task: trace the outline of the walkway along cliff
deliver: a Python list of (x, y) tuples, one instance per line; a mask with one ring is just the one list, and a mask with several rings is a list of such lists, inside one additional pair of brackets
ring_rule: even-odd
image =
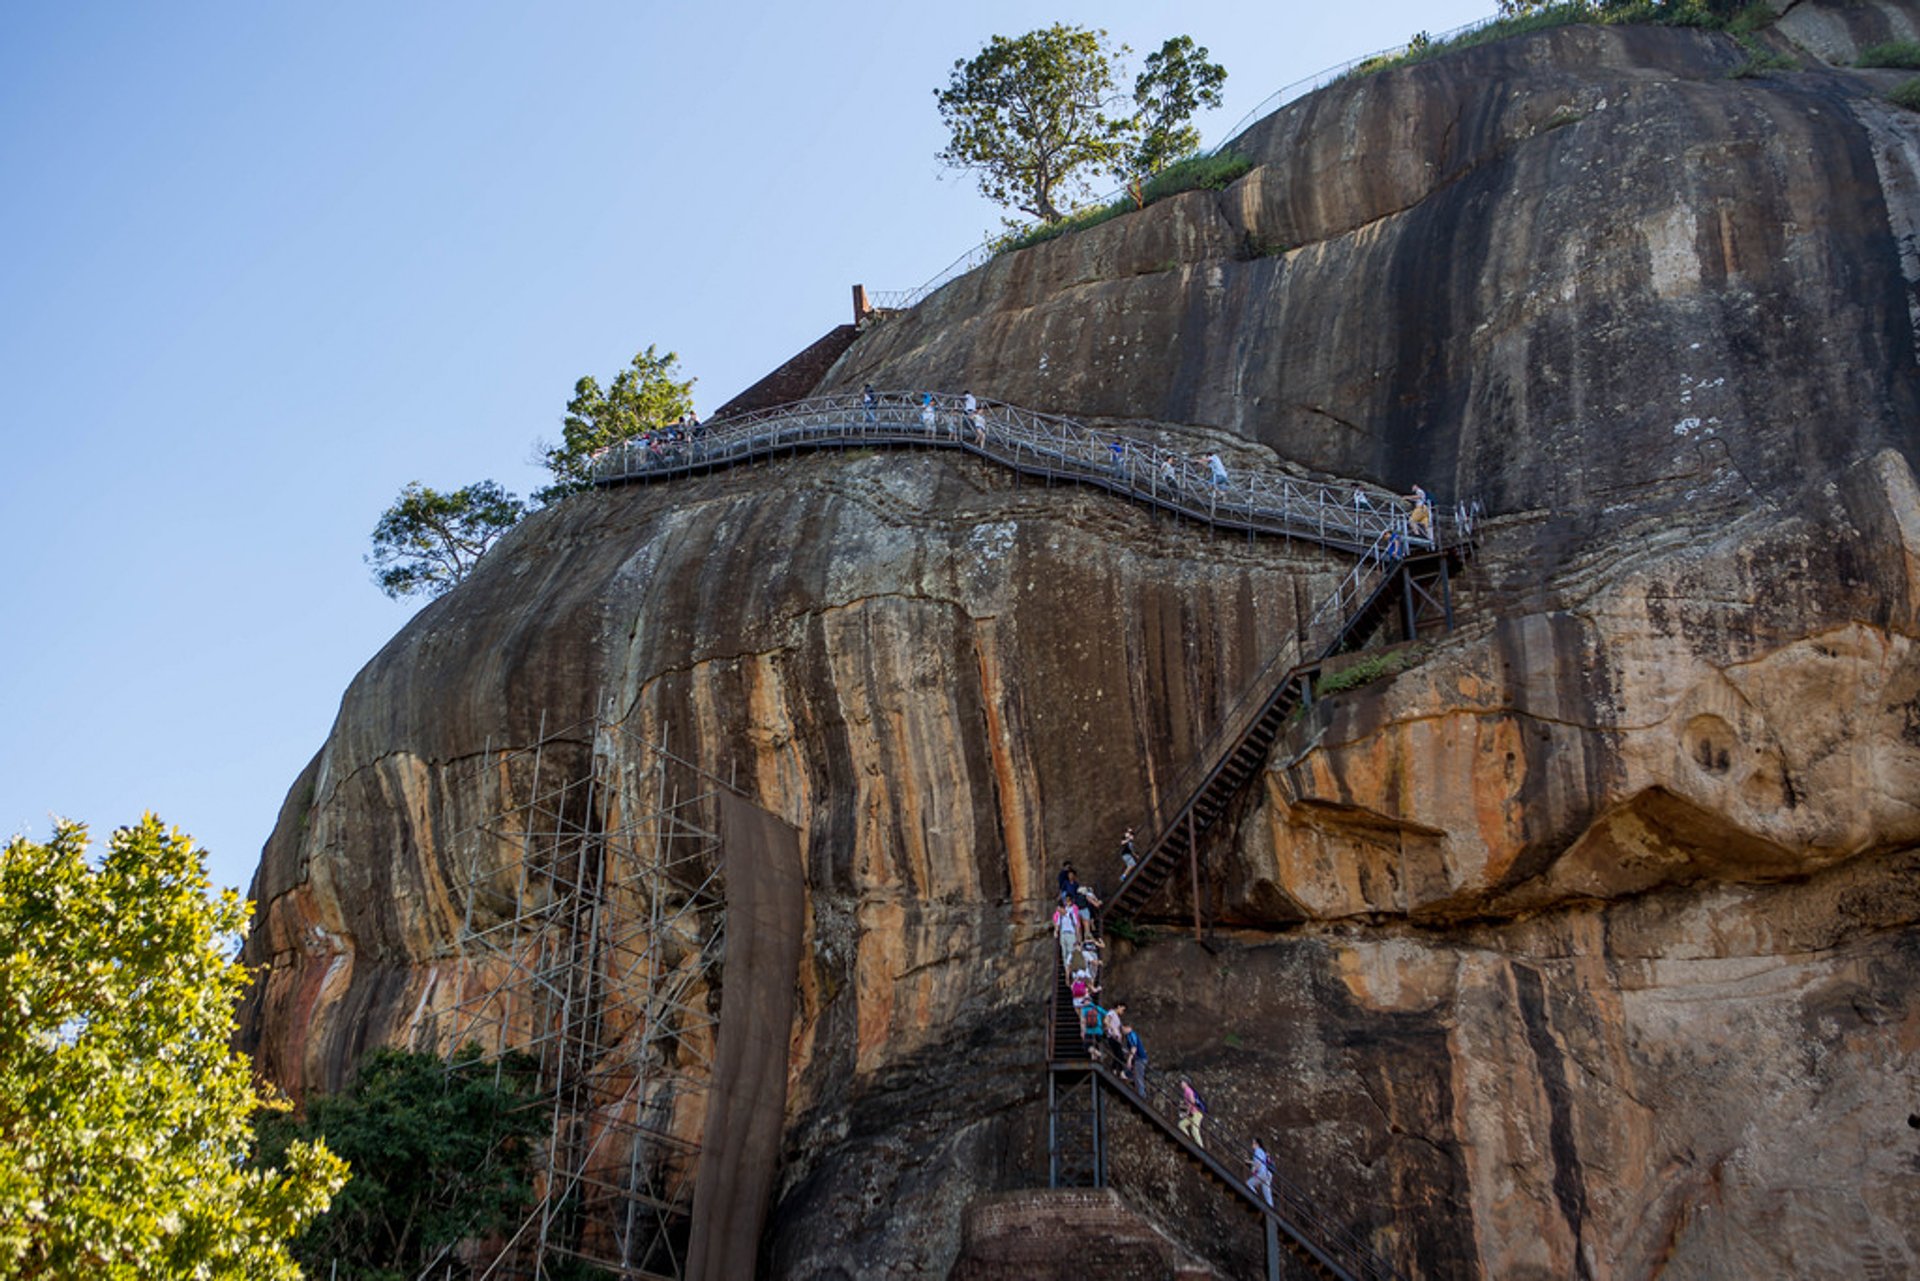
[[(1199, 761), (1235, 763), (1233, 786), (1151, 896), (1129, 905), (1141, 942), (1112, 941), (1109, 971), (1162, 1070), (1187, 1070), (1217, 1110), (1260, 1138), (1331, 1225), (1409, 1277), (1889, 1275), (1920, 1269), (1919, 985), (1920, 667), (1913, 654), (1920, 572), (1915, 304), (1920, 298), (1920, 119), (1883, 99), (1902, 74), (1850, 68), (1862, 44), (1916, 33), (1913, 5), (1800, 2), (1761, 36), (1803, 69), (1730, 78), (1750, 54), (1725, 34), (1660, 28), (1561, 28), (1338, 83), (1261, 121), (1243, 137), (1248, 176), (997, 260), (863, 331), (810, 394), (844, 406), (866, 386), (986, 395), (1152, 449), (1384, 501), (1414, 485), (1486, 505), (1465, 572), (1424, 586), (1455, 623), (1407, 642), (1397, 605), (1368, 647), (1277, 684), (1273, 669), (1368, 548), (1207, 523), (1124, 486), (1018, 470), (966, 443), (799, 448), (575, 496), (527, 519), (458, 590), (422, 610), (352, 682), (329, 740), (291, 789), (253, 887), (261, 918), (247, 955), (269, 967), (244, 1016), (264, 1071), (296, 1092), (336, 1088), (371, 1044), (448, 1046), (495, 978), (464, 948), (472, 845), (511, 782), (639, 778), (638, 743), (657, 745), (790, 828), (803, 898), (782, 1111), (758, 1264), (767, 1276), (871, 1278), (961, 1268), (966, 1205), (1049, 1180), (1041, 1006), (1054, 981), (1044, 908), (1065, 857), (1113, 893), (1119, 829), (1175, 830)], [(1109, 1113), (1106, 1174), (1128, 1203), (1227, 1276), (1262, 1274), (1263, 1227), (1127, 1107)], [(699, 1147), (707, 1105), (663, 1090), (646, 1124)], [(1300, 703), (1222, 756), (1221, 727), (1265, 722), (1247, 692), (1280, 688)], [(493, 767), (572, 725), (593, 725), (559, 765)], [(707, 979), (678, 993), (678, 1008), (727, 1011)], [(641, 1026), (611, 1022), (596, 1045), (611, 1055), (639, 1043)], [(704, 925), (661, 946), (694, 957)], [(706, 1044), (688, 1025), (671, 1067)]]

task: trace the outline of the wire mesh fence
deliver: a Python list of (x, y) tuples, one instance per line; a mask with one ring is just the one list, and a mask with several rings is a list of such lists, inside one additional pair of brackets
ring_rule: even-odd
[(1176, 449), (1131, 432), (1096, 430), (1078, 421), (997, 401), (967, 399), (942, 393), (893, 391), (816, 397), (684, 429), (670, 428), (609, 448), (591, 462), (591, 479), (598, 486), (709, 471), (790, 451), (892, 445), (951, 447), (995, 460), (1028, 474), (1071, 480), (1120, 494), (1216, 527), (1296, 538), (1380, 560), (1470, 539), (1477, 506), (1463, 502), (1445, 510), (1432, 500), (1412, 501), (1378, 487), (1303, 479), (1281, 469), (1226, 464), (1218, 454)]

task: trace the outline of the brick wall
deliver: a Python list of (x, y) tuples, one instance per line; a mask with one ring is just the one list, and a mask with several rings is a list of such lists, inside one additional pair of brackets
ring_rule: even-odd
[(961, 1251), (948, 1281), (1120, 1281), (1201, 1281), (1216, 1275), (1127, 1206), (1111, 1189), (1064, 1189), (1000, 1193), (976, 1198), (964, 1210)]
[(855, 324), (839, 325), (708, 416), (716, 418), (768, 408), (807, 397), (839, 357), (851, 346), (860, 331)]

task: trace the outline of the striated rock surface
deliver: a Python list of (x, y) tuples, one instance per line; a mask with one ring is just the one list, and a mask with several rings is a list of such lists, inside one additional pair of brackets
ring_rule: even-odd
[[(860, 336), (823, 385), (951, 388), (1279, 455), (1327, 472), (1481, 498), (1497, 516), (1458, 591), (1462, 628), (1406, 650), (1402, 672), (1323, 697), (1291, 727), (1210, 866), (1204, 906), (1222, 931), (1216, 952), (1163, 932), (1111, 968), (1160, 1070), (1192, 1069), (1220, 1113), (1268, 1134), (1281, 1166), (1418, 1277), (1920, 1276), (1920, 863), (1920, 414), (1915, 317), (1920, 268), (1920, 120), (1878, 96), (1905, 75), (1843, 68), (1863, 44), (1920, 31), (1914, 4), (1798, 2), (1764, 38), (1806, 70), (1730, 80), (1746, 53), (1724, 34), (1656, 28), (1564, 28), (1337, 84), (1260, 122), (1239, 143), (1257, 167), (1224, 193), (1194, 193), (997, 261)], [(266, 1071), (294, 1090), (334, 1088), (367, 1045), (441, 1038), (462, 989), (453, 837), (484, 803), (459, 781), (477, 755), (599, 711), (731, 778), (801, 830), (810, 898), (783, 1172), (762, 1260), (773, 1276), (942, 1275), (960, 1253), (962, 1208), (976, 1195), (1043, 1183), (1039, 1007), (1047, 988), (1040, 906), (1063, 857), (1105, 878), (1116, 829), (1164, 800), (1213, 726), (1342, 569), (1337, 557), (1172, 525), (1106, 497), (1035, 487), (954, 455), (815, 456), (668, 486), (581, 496), (528, 520), (456, 592), (422, 612), (353, 682), (327, 744), (291, 793), (253, 889), (262, 915), (248, 957), (271, 964), (246, 1017)], [(1125, 1120), (1116, 1124), (1115, 1182), (1230, 1276), (1258, 1268), (1252, 1227)]]

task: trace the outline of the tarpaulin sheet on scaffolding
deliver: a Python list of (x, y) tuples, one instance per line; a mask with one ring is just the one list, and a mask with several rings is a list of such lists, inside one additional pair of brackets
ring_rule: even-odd
[(722, 791), (719, 812), (726, 885), (726, 940), (716, 1055), (694, 1192), (686, 1278), (690, 1281), (727, 1281), (753, 1275), (780, 1151), (787, 1091), (788, 1056), (804, 925), (805, 886), (797, 829), (744, 799)]

